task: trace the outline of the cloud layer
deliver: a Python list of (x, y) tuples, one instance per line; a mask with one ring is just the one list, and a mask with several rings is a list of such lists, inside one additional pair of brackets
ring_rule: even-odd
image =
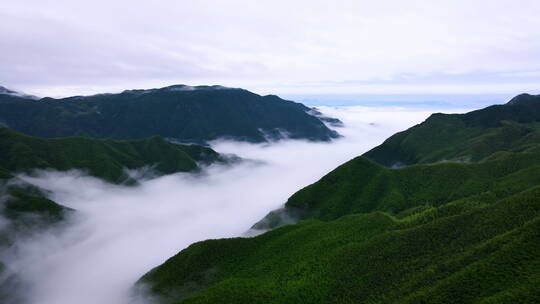
[(540, 2), (533, 0), (425, 1), (421, 0), (401, 1), (397, 0), (369, 1), (252, 1), (242, 0), (220, 1), (106, 1), (30, 0), (4, 2), (0, 14), (3, 25), (0, 29), (1, 62), (0, 83), (41, 95), (46, 94), (59, 95), (110, 91), (138, 87), (145, 88), (176, 83), (201, 84), (219, 84), (244, 87), (265, 93), (309, 93), (446, 92), (486, 92), (536, 89), (540, 75)]

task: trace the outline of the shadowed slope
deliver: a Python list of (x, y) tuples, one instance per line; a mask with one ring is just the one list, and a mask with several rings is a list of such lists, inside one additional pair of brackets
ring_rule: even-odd
[(319, 118), (309, 114), (311, 109), (299, 103), (285, 100), (273, 95), (261, 96), (245, 90), (213, 86), (192, 87), (179, 85), (159, 89), (141, 90), (130, 90), (117, 94), (102, 94), (91, 96), (78, 96), (60, 99), (44, 98), (38, 100), (0, 93), (0, 124), (33, 136), (48, 137), (82, 136), (101, 138), (126, 139), (138, 139), (156, 136), (171, 138), (184, 142), (204, 142), (222, 137), (228, 137), (251, 142), (261, 142), (287, 137), (319, 141), (327, 141), (338, 136), (336, 132), (327, 128)]

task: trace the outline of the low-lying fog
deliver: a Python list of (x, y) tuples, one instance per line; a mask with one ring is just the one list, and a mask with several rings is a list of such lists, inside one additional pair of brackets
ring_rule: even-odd
[(28, 181), (51, 191), (53, 200), (78, 211), (67, 228), (55, 233), (43, 233), (32, 239), (22, 240), (5, 255), (10, 266), (29, 286), (25, 293), (30, 303), (49, 304), (119, 304), (128, 302), (129, 289), (140, 276), (194, 242), (208, 239), (240, 236), (268, 212), (281, 206), (291, 194), (318, 179), (337, 166), (379, 144), (390, 135), (422, 121), (433, 111), (382, 108), (348, 107), (337, 108), (321, 107), (321, 111), (329, 116), (340, 118), (346, 126), (337, 130), (345, 137), (330, 143), (315, 143), (288, 140), (270, 144), (253, 144), (217, 141), (211, 145), (217, 152), (233, 153), (243, 158), (262, 161), (258, 162), (246, 162), (232, 166), (212, 166), (205, 169), (203, 174), (176, 174), (145, 181), (135, 187), (116, 186), (77, 173), (42, 172), (38, 177), (23, 177)]

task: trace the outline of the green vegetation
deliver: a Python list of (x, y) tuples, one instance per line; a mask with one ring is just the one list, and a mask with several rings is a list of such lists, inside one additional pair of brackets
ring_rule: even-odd
[(75, 137), (52, 139), (44, 139), (24, 135), (7, 128), (0, 127), (0, 175), (10, 172), (22, 172), (34, 169), (52, 169), (59, 170), (82, 169), (94, 176), (99, 177), (111, 182), (122, 182), (129, 178), (124, 169), (135, 169), (150, 166), (158, 173), (165, 174), (198, 170), (198, 163), (225, 162), (224, 158), (211, 149), (196, 145), (180, 145), (171, 143), (159, 137), (154, 137), (146, 139), (125, 141), (95, 139), (80, 137)]
[[(165, 174), (198, 170), (200, 164), (209, 164), (215, 162), (227, 162), (228, 160), (211, 149), (196, 145), (181, 145), (171, 143), (160, 137), (127, 141), (74, 137), (51, 139), (38, 138), (25, 135), (4, 127), (0, 127), (0, 251), (9, 248), (18, 238), (30, 237), (61, 224), (72, 210), (46, 198), (43, 191), (20, 180), (12, 175), (16, 173), (27, 172), (36, 169), (51, 169), (60, 170), (81, 169), (92, 175), (114, 183), (135, 181), (130, 178), (124, 169), (137, 169), (149, 166), (158, 174)], [(9, 267), (0, 261), (0, 303), (16, 303), (13, 293), (15, 288), (22, 288), (18, 277), (9, 271)]]
[[(125, 170), (151, 167), (158, 175), (199, 170), (199, 164), (224, 163), (231, 160), (204, 146), (173, 144), (162, 137), (189, 142), (202, 142), (222, 137), (228, 137), (257, 142), (280, 138), (285, 132), (289, 137), (313, 140), (328, 140), (339, 135), (322, 124), (321, 119), (336, 124), (337, 120), (309, 115), (310, 109), (300, 104), (283, 100), (275, 96), (260, 96), (244, 90), (213, 87), (199, 87), (192, 90), (182, 86), (175, 86), (162, 89), (129, 91), (123, 93), (59, 99), (45, 98), (37, 100), (30, 96), (16, 96), (0, 93), (0, 250), (5, 250), (21, 237), (30, 237), (61, 224), (72, 210), (47, 199), (42, 191), (17, 179), (13, 175), (38, 169), (70, 170), (79, 169), (110, 182), (116, 183), (133, 181)], [(9, 273), (9, 267), (0, 261), (0, 302), (14, 303), (14, 289), (23, 287), (16, 276)], [(18, 130), (31, 135), (45, 137), (41, 138), (25, 135), (11, 129)]]
[(211, 240), (193, 245), (143, 277), (142, 282), (150, 283), (151, 291), (171, 303), (186, 298), (185, 303), (233, 302), (238, 303), (477, 303), (505, 303), (527, 299), (532, 303), (540, 299), (536, 286), (540, 280), (540, 153), (514, 153), (476, 164), (448, 163), (415, 166), (401, 169), (385, 169), (360, 157), (342, 166), (316, 183), (295, 194), (286, 205), (309, 210), (309, 215), (326, 221), (311, 219), (280, 228), (251, 239)]
[(537, 150), (533, 152), (500, 152), (479, 163), (466, 163), (450, 162), (412, 166), (399, 169), (387, 169), (362, 157), (356, 158), (339, 167), (315, 183), (295, 193), (286, 203), (286, 207), (296, 208), (304, 211), (302, 217), (318, 218), (324, 220), (332, 220), (347, 214), (381, 211), (394, 215), (419, 205), (438, 207), (447, 203), (472, 197), (475, 200), (480, 202), (500, 199), (540, 184), (540, 154)]
[(444, 160), (478, 161), (497, 151), (519, 151), (540, 142), (540, 96), (524, 94), (517, 96), (505, 105), (497, 105), (464, 114), (434, 114), (424, 122), (405, 131), (393, 135), (381, 145), (367, 152), (364, 156), (373, 161), (388, 167), (408, 165), (420, 163), (431, 163)]
[[(32, 237), (37, 234), (62, 224), (63, 222), (72, 211), (72, 209), (62, 206), (44, 197), (44, 195), (41, 190), (16, 178), (10, 180), (0, 179), (0, 251), (4, 251), (14, 244), (19, 238)], [(25, 303), (20, 297), (25, 287), (18, 276), (10, 271), (9, 265), (4, 264), (3, 260), (4, 256), (0, 256), (0, 303)]]
[(261, 96), (245, 90), (211, 86), (192, 87), (177, 85), (159, 89), (143, 90), (131, 90), (116, 94), (102, 94), (91, 96), (78, 96), (61, 99), (45, 98), (38, 100), (5, 94), (0, 94), (0, 124), (33, 136), (50, 137), (82, 136), (100, 138), (123, 139), (137, 139), (160, 136), (186, 142), (204, 142), (222, 137), (228, 137), (253, 142), (262, 142), (273, 139), (279, 139), (285, 134), (292, 138), (327, 141), (338, 136), (336, 132), (327, 128), (319, 118), (309, 114), (310, 109), (299, 103), (285, 100), (273, 95)]
[[(0, 214), (18, 229), (23, 227), (25, 230), (39, 228), (43, 226), (49, 226), (53, 224), (58, 223), (65, 219), (66, 215), (71, 209), (58, 204), (44, 197), (39, 189), (30, 185), (16, 186), (6, 187), (7, 191), (4, 193), (2, 210), (0, 210)], [(35, 219), (39, 216), (39, 220)]]
[[(492, 107), (460, 116), (437, 114), (418, 126), (396, 135), (367, 155), (384, 165), (435, 162), (396, 169), (387, 168), (364, 157), (356, 158), (339, 167), (314, 184), (299, 191), (288, 200), (284, 209), (273, 212), (261, 225), (276, 226), (285, 214), (303, 219), (296, 224), (281, 227), (253, 238), (239, 238), (203, 241), (190, 246), (141, 278), (139, 285), (166, 303), (441, 303), (540, 303), (540, 145), (537, 123), (531, 115), (534, 111), (521, 111), (520, 106), (535, 107), (536, 97), (521, 96), (504, 106)], [(465, 159), (469, 162), (440, 162), (449, 159)], [(492, 123), (493, 116), (500, 120)]]

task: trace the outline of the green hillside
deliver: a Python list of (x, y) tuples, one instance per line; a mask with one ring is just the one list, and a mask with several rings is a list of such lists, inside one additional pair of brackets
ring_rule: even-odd
[[(18, 179), (5, 174), (0, 180), (0, 252), (6, 250), (21, 238), (33, 237), (43, 232), (62, 224), (73, 210), (48, 199), (44, 195), (43, 191)], [(17, 275), (11, 272), (9, 265), (5, 265), (4, 256), (0, 254), (0, 303), (19, 304), (25, 303), (20, 296), (15, 290), (23, 290), (24, 286)], [(6, 177), (11, 179), (7, 181)]]
[(30, 236), (35, 233), (45, 230), (62, 222), (73, 210), (46, 198), (43, 190), (36, 187), (16, 178), (10, 180), (0, 179), (0, 224), (0, 249), (11, 246), (16, 239), (21, 237)]
[[(488, 303), (507, 303), (486, 300), (491, 297), (522, 297), (540, 300), (540, 294), (533, 295), (540, 279), (540, 177), (540, 152), (507, 154), (497, 159), (475, 164), (448, 163), (416, 166), (400, 169), (385, 169), (360, 157), (342, 166), (315, 184), (295, 194), (286, 205), (309, 210), (306, 216), (320, 218), (326, 221), (312, 219), (280, 228), (252, 239), (240, 239), (208, 241), (193, 245), (145, 276), (142, 281), (150, 282), (154, 293), (170, 299), (180, 299), (200, 290), (205, 290), (186, 303), (213, 303), (217, 301), (243, 303), (471, 303), (484, 299)], [(490, 286), (484, 293), (477, 293), (479, 286)], [(517, 281), (507, 282), (509, 276), (516, 277)], [(344, 176), (347, 182), (339, 183)], [(357, 179), (367, 173), (368, 177)]]
[(429, 163), (446, 160), (477, 161), (497, 151), (518, 151), (526, 148), (530, 145), (540, 142), (540, 95), (536, 96), (525, 94), (517, 96), (505, 105), (497, 105), (464, 114), (433, 114), (424, 122), (405, 131), (393, 135), (381, 145), (367, 152), (364, 156), (387, 167), (408, 165), (420, 163)]
[[(12, 175), (18, 173), (27, 172), (37, 169), (50, 169), (61, 170), (80, 169), (92, 175), (114, 183), (126, 182), (131, 183), (135, 180), (130, 178), (124, 169), (136, 169), (146, 167), (152, 167), (156, 174), (164, 174), (199, 170), (199, 164), (209, 164), (215, 162), (227, 162), (228, 160), (211, 149), (196, 145), (180, 145), (171, 143), (160, 137), (127, 141), (94, 139), (81, 137), (72, 137), (52, 139), (45, 139), (25, 135), (4, 127), (0, 127), (0, 251), (9, 248), (18, 238), (33, 237), (44, 231), (61, 224), (72, 210), (46, 198), (44, 191), (27, 184)], [(12, 274), (0, 255), (0, 303), (20, 303), (13, 297), (13, 290), (20, 287), (21, 282), (18, 277)]]
[[(81, 169), (96, 177), (112, 182), (132, 182), (124, 169), (134, 169), (151, 166), (157, 174), (165, 174), (198, 170), (200, 164), (209, 164), (215, 162), (227, 162), (228, 160), (211, 149), (196, 145), (180, 145), (171, 143), (159, 137), (131, 141), (104, 140), (80, 137), (45, 139), (25, 135), (4, 127), (0, 128), (0, 251), (9, 247), (21, 237), (31, 237), (62, 223), (71, 210), (46, 198), (44, 191), (25, 183), (13, 176), (15, 173), (26, 172), (36, 169), (51, 169), (60, 170)], [(18, 278), (9, 272), (9, 266), (3, 263), (0, 255), (0, 302), (16, 303), (13, 297), (13, 289), (18, 287), (20, 283)]]
[(358, 157), (339, 167), (315, 183), (297, 192), (287, 202), (285, 206), (302, 210), (304, 217), (332, 220), (347, 214), (380, 211), (396, 214), (419, 205), (438, 207), (450, 202), (481, 194), (484, 200), (499, 199), (540, 184), (540, 145), (528, 152), (498, 152), (487, 159), (477, 163), (466, 163), (450, 162), (435, 164), (418, 165), (397, 169), (390, 169), (377, 165), (362, 157)]
[(0, 124), (33, 136), (52, 137), (81, 136), (99, 138), (124, 139), (139, 139), (157, 136), (175, 139), (179, 141), (200, 143), (223, 137), (253, 142), (262, 142), (287, 137), (317, 141), (327, 141), (339, 136), (336, 132), (327, 128), (318, 115), (302, 104), (284, 100), (274, 95), (261, 96), (242, 89), (227, 88), (219, 86), (196, 86), (175, 85), (158, 89), (140, 90), (129, 90), (116, 94), (101, 94), (90, 96), (76, 96), (62, 99), (46, 98), (38, 99), (10, 94), (0, 94)]
[(80, 137), (73, 137), (53, 139), (44, 139), (25, 135), (7, 128), (0, 127), (0, 172), (22, 172), (34, 169), (49, 169), (62, 170), (79, 169), (86, 170), (89, 174), (113, 182), (125, 181), (128, 177), (123, 169), (135, 169), (150, 165), (158, 173), (165, 174), (198, 170), (198, 163), (209, 163), (226, 160), (212, 149), (196, 145), (180, 145), (171, 143), (159, 137), (154, 137), (146, 139), (125, 141), (111, 140), (103, 140)]
[[(355, 158), (328, 174), (316, 183), (297, 192), (288, 200), (284, 209), (276, 212), (259, 225), (279, 226), (279, 217), (285, 214), (303, 219), (297, 224), (281, 227), (256, 237), (204, 241), (190, 246), (144, 276), (137, 286), (167, 303), (460, 303), (540, 303), (540, 195), (540, 143), (535, 122), (520, 116), (510, 117), (503, 112), (505, 106), (487, 108), (488, 113), (501, 111), (503, 119), (491, 126), (464, 126), (453, 116), (435, 132), (444, 135), (445, 130), (478, 129), (474, 137), (460, 136), (458, 140), (434, 143), (431, 149), (422, 146), (417, 148), (437, 162), (394, 169), (384, 167), (363, 157)], [(472, 138), (482, 139), (487, 146), (467, 162), (439, 162), (451, 155), (470, 155)], [(504, 128), (527, 128), (527, 135), (503, 137)], [(494, 117), (479, 111), (474, 116), (484, 123), (483, 117)], [(452, 151), (443, 156), (439, 151)], [(412, 128), (404, 133), (413, 135)]]

